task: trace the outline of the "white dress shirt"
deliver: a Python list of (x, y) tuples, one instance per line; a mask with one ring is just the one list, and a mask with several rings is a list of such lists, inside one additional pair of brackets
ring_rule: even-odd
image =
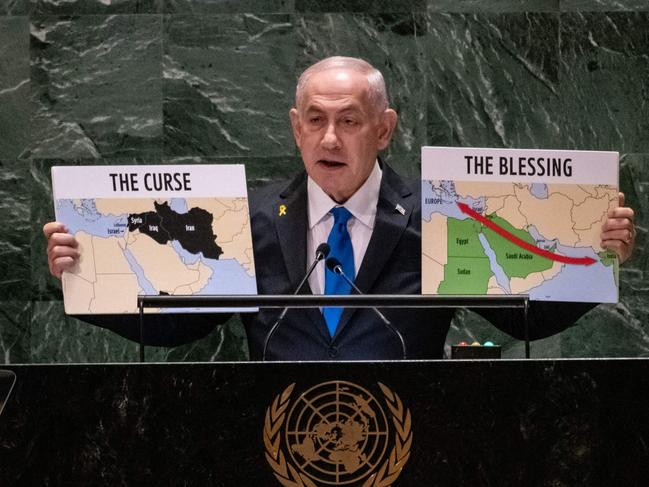
[[(307, 261), (307, 268), (312, 263), (317, 247), (322, 243), (326, 242), (333, 225), (334, 219), (330, 211), (333, 207), (344, 206), (352, 215), (347, 224), (347, 228), (352, 241), (354, 257), (355, 273), (357, 275), (364, 257), (374, 227), (382, 174), (379, 164), (375, 162), (374, 168), (365, 182), (342, 206), (332, 199), (309, 177), (307, 182), (308, 200)], [(324, 294), (325, 268), (324, 262), (320, 262), (316, 267), (309, 279), (309, 286), (314, 294)]]

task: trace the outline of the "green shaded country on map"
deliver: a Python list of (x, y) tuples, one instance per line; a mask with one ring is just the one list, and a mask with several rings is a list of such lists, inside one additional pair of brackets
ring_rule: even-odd
[(616, 254), (614, 252), (606, 250), (601, 251), (597, 253), (597, 254), (600, 259), (601, 264), (607, 267), (613, 267), (613, 274), (615, 285), (619, 287), (619, 261)]
[[(542, 272), (550, 269), (553, 265), (553, 261), (547, 258), (537, 255), (526, 250), (513, 243), (487, 227), (483, 227), (482, 231), (490, 246), (494, 252), (498, 263), (502, 268), (504, 272), (510, 279), (514, 277), (524, 278), (533, 273)], [(514, 227), (504, 219), (492, 214), (487, 217), (494, 223), (508, 232), (533, 246), (537, 246), (535, 239), (526, 231)], [(545, 250), (553, 251), (552, 247)]]
[(616, 264), (617, 262), (617, 257), (615, 253), (610, 251), (606, 250), (602, 251), (597, 254), (600, 259), (601, 263), (605, 266), (611, 266)]
[(440, 284), (437, 292), (441, 294), (486, 294), (489, 280), (493, 273), (490, 267), (489, 260), (484, 251), (478, 237), (481, 229), (481, 224), (472, 219), (458, 220), (454, 218), (447, 218), (447, 239), (448, 243), (447, 262), (444, 267), (444, 278)]
[(447, 253), (449, 257), (480, 257), (487, 258), (483, 248), (479, 240), (479, 236), (482, 226), (478, 221), (469, 218), (462, 220), (448, 217), (447, 222), (447, 229), (448, 249)]
[(222, 249), (216, 243), (216, 237), (212, 229), (213, 216), (208, 212), (200, 208), (192, 208), (186, 213), (179, 214), (172, 209), (166, 201), (161, 204), (154, 202), (156, 212), (148, 212), (128, 215), (128, 231), (138, 230), (161, 244), (165, 244), (173, 240), (177, 241), (184, 249), (193, 254), (203, 253), (204, 257), (210, 259), (218, 259), (223, 253)]

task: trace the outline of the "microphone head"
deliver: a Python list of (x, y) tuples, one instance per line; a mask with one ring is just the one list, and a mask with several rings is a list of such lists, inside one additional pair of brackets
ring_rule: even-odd
[(339, 260), (334, 257), (331, 257), (326, 260), (326, 265), (329, 270), (335, 273), (340, 274), (341, 269), (342, 271), (342, 266)]
[(316, 259), (319, 261), (326, 258), (328, 255), (330, 251), (330, 247), (327, 242), (323, 242), (317, 247), (316, 252)]

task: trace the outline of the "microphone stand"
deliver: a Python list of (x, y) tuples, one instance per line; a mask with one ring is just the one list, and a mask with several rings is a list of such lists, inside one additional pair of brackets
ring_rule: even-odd
[[(293, 294), (293, 295), (297, 295), (301, 290), (319, 262), (325, 258), (328, 254), (330, 249), (328, 244), (324, 243), (319, 245), (316, 251), (316, 255), (307, 272), (301, 281)], [(265, 338), (262, 356), (262, 361), (266, 361), (266, 355), (269, 343), (271, 338), (288, 311), (290, 307), (285, 307), (282, 312), (269, 331)]]
[[(344, 272), (342, 266), (338, 260), (332, 257), (327, 260), (326, 264), (329, 269), (342, 277), (358, 294), (362, 295), (364, 294)], [(405, 342), (402, 335), (384, 315), (375, 307), (370, 307), (377, 315), (388, 329), (390, 331), (395, 335), (396, 335), (400, 342), (402, 350), (402, 359), (407, 360), (406, 347)]]

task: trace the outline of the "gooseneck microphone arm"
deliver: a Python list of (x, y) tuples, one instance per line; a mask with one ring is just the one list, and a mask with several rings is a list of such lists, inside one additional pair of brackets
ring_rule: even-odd
[[(334, 256), (326, 260), (326, 265), (329, 270), (341, 276), (358, 294), (362, 295), (364, 294), (344, 272), (341, 263)], [(372, 309), (388, 329), (391, 332), (399, 339), (402, 350), (402, 358), (404, 361), (407, 357), (405, 341), (402, 335), (387, 318), (376, 307), (372, 307)]]
[[(309, 268), (293, 294), (296, 295), (301, 291), (304, 285), (314, 270), (318, 263), (327, 257), (330, 251), (330, 246), (326, 243), (321, 243), (316, 250), (315, 257)], [(286, 306), (265, 337), (262, 357), (262, 361), (266, 361), (266, 355), (269, 343), (273, 335), (287, 313), (289, 309)]]

